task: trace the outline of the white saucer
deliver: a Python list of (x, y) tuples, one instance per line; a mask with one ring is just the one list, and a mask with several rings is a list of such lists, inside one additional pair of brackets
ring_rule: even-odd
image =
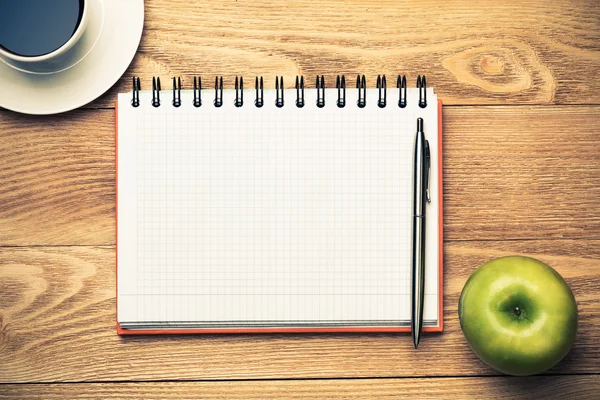
[(68, 111), (84, 105), (96, 99), (114, 85), (127, 69), (137, 50), (142, 34), (144, 18), (144, 0), (89, 0), (90, 11), (88, 25), (81, 39), (60, 60), (60, 65), (52, 64), (48, 62), (33, 64), (25, 64), (0, 58), (0, 107), (25, 114), (52, 114)]

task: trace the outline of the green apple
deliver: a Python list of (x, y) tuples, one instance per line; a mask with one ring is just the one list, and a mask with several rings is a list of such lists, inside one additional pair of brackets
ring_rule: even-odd
[(577, 305), (573, 293), (562, 277), (554, 269), (539, 261), (529, 257), (511, 256), (494, 259), (486, 263), (474, 272), (467, 281), (461, 293), (458, 309), (461, 328), (471, 348), (482, 360), (493, 368), (505, 374), (522, 376), (540, 373), (553, 367), (568, 353), (574, 342), (578, 323)]

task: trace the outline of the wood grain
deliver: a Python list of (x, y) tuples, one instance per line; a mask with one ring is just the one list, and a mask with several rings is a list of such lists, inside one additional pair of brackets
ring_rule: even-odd
[(115, 284), (114, 247), (61, 247), (5, 248), (0, 252), (0, 314), (2, 321), (0, 332), (0, 382), (121, 381), (304, 378), (341, 378), (497, 375), (471, 352), (460, 330), (457, 318), (457, 304), (460, 292), (468, 276), (482, 263), (495, 257), (510, 254), (530, 255), (546, 262), (564, 276), (574, 291), (580, 314), (580, 326), (575, 346), (566, 358), (551, 370), (551, 374), (598, 373), (600, 362), (600, 267), (600, 240), (572, 240), (455, 242), (445, 245), (445, 333), (426, 336), (417, 352), (413, 349), (409, 335), (385, 334), (350, 334), (232, 335), (142, 337), (118, 337), (115, 328)]
[(313, 399), (317, 398), (336, 399), (376, 398), (381, 399), (417, 398), (422, 399), (507, 399), (529, 399), (533, 398), (556, 399), (574, 398), (579, 399), (596, 399), (600, 389), (600, 375), (591, 376), (529, 377), (524, 378), (504, 377), (470, 378), (373, 379), (357, 380), (275, 381), (192, 382), (115, 383), (81, 384), (6, 385), (0, 387), (0, 399), (148, 399), (189, 399), (193, 398), (214, 399)]
[[(448, 107), (444, 109), (444, 231), (446, 240), (486, 240), (562, 238), (600, 238), (600, 135), (597, 129), (600, 119), (600, 107), (527, 107)], [(69, 116), (25, 117), (0, 112), (0, 245), (112, 245), (115, 241), (115, 223), (114, 116), (111, 110), (71, 112)]]
[(0, 205), (0, 245), (75, 244), (113, 244), (115, 240), (115, 192), (114, 111), (72, 111), (65, 115), (42, 117), (26, 117), (0, 111)]
[(303, 74), (313, 86), (316, 74), (325, 74), (327, 86), (334, 86), (336, 73), (355, 78), (357, 73), (366, 74), (368, 86), (374, 87), (377, 74), (386, 74), (392, 78), (401, 73), (406, 74), (412, 87), (418, 74), (425, 74), (446, 104), (600, 104), (600, 82), (596, 77), (600, 64), (600, 3), (594, 0), (530, 1), (504, 1), (490, 6), (486, 2), (456, 1), (451, 2), (382, 0), (375, 3), (367, 0), (347, 2), (287, 1), (283, 4), (269, 1), (152, 0), (145, 2), (145, 27), (138, 53), (130, 67), (118, 84), (89, 107), (113, 107), (117, 92), (131, 91), (131, 76), (141, 76), (143, 88), (150, 89), (151, 76), (184, 76), (184, 86), (190, 87), (193, 74), (201, 74), (208, 83), (217, 75), (224, 75), (225, 87), (233, 87), (234, 75), (244, 75), (248, 81), (258, 75), (265, 76), (268, 86), (273, 86), (275, 75), (284, 75), (286, 86), (291, 87), (295, 75)]
[[(600, 391), (600, 169), (600, 79), (600, 2), (593, 0), (509, 0), (491, 5), (483, 2), (395, 1), (265, 1), (154, 0), (145, 2), (145, 26), (141, 45), (130, 68), (111, 90), (81, 110), (50, 117), (28, 117), (0, 109), (0, 382), (25, 384), (0, 384), (0, 399), (31, 398), (318, 398), (597, 398)], [(193, 75), (202, 75), (206, 86), (219, 74), (230, 89), (237, 74), (250, 79), (261, 74), (270, 88), (276, 75), (283, 75), (288, 88), (299, 73), (313, 86), (315, 74), (325, 74), (327, 87), (333, 87), (337, 73), (350, 78), (366, 73), (368, 86), (373, 87), (377, 74), (406, 74), (412, 87), (418, 74), (425, 74), (445, 104), (444, 114), (445, 333), (426, 336), (417, 352), (411, 348), (409, 335), (381, 334), (119, 337), (115, 334), (114, 105), (117, 93), (130, 90), (131, 76), (140, 76), (145, 90), (154, 74), (167, 79), (181, 75), (187, 89)], [(464, 282), (477, 266), (492, 258), (509, 254), (530, 255), (550, 264), (566, 278), (577, 298), (581, 323), (575, 346), (566, 358), (544, 376), (527, 378), (501, 377), (474, 356), (464, 339), (457, 320), (457, 301)]]

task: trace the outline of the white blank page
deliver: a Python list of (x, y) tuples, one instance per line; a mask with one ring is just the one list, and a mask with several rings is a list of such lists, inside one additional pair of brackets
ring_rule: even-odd
[(388, 90), (388, 107), (377, 108), (377, 89), (368, 89), (366, 108), (356, 107), (356, 90), (348, 90), (346, 108), (336, 107), (337, 90), (326, 89), (326, 107), (316, 108), (316, 90), (306, 88), (304, 109), (294, 106), (296, 90), (285, 90), (285, 107), (274, 107), (275, 91), (265, 90), (265, 107), (254, 107), (254, 91), (246, 89), (244, 107), (234, 108), (234, 91), (225, 90), (223, 107), (213, 107), (214, 90), (203, 91), (203, 106), (192, 107), (192, 91), (182, 91), (182, 107), (171, 106), (171, 91), (161, 91), (162, 107), (150, 107), (151, 92), (140, 92), (141, 107), (130, 106), (131, 93), (119, 95), (118, 118), (118, 320), (123, 324), (155, 324), (256, 325), (407, 325), (410, 320), (410, 267), (412, 159), (417, 117), (423, 117), (432, 155), (431, 187), (433, 202), (428, 206), (425, 323), (438, 325), (438, 155), (437, 100), (432, 90), (428, 91), (429, 106), (423, 110), (417, 106), (417, 90), (409, 89), (407, 108), (399, 109), (394, 90)]

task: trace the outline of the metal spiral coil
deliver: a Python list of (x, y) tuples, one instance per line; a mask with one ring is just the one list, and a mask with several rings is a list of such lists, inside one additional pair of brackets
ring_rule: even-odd
[(202, 81), (200, 76), (198, 77), (194, 77), (193, 90), (193, 106), (196, 107), (200, 107), (202, 104), (201, 96), (202, 86)]
[(284, 89), (283, 76), (279, 77), (276, 77), (275, 81), (276, 97), (275, 103), (276, 107), (280, 108), (284, 106)]
[(336, 84), (337, 94), (338, 98), (336, 104), (339, 108), (341, 108), (345, 107), (346, 103), (346, 82), (344, 74), (340, 77), (339, 74), (336, 79)]
[(160, 94), (161, 88), (160, 77), (153, 77), (152, 84), (152, 106), (155, 107), (159, 107), (161, 103), (160, 102)]
[[(398, 90), (398, 108), (406, 108), (408, 104), (407, 92), (408, 92), (406, 75), (398, 75), (396, 86)], [(377, 107), (384, 109), (387, 105), (387, 86), (386, 75), (378, 75), (376, 86), (378, 93)], [(357, 75), (356, 83), (357, 91), (357, 106), (365, 109), (367, 100), (367, 88), (365, 75)], [(337, 99), (336, 103), (337, 107), (342, 108), (346, 106), (346, 82), (345, 75), (337, 75), (336, 80)], [(417, 105), (421, 108), (427, 108), (427, 84), (425, 75), (418, 75), (416, 83), (419, 96)], [(296, 92), (295, 106), (302, 109), (305, 105), (305, 89), (304, 76), (296, 76), (295, 88)], [(172, 105), (177, 108), (183, 104), (181, 95), (182, 85), (182, 77), (172, 77)], [(316, 75), (316, 89), (317, 93), (316, 106), (322, 109), (325, 105), (325, 82), (324, 75)], [(193, 106), (197, 108), (202, 106), (202, 76), (193, 76)], [(235, 96), (234, 105), (239, 108), (244, 105), (244, 98), (243, 76), (235, 76)], [(264, 85), (262, 76), (256, 76), (255, 81), (255, 87), (256, 95), (254, 103), (257, 108), (264, 107)], [(152, 80), (152, 94), (151, 105), (156, 108), (161, 106), (160, 94), (161, 90), (161, 78), (154, 76)], [(283, 76), (277, 76), (275, 80), (275, 89), (276, 93), (275, 106), (279, 108), (284, 107), (284, 85)], [(140, 98), (141, 87), (140, 78), (133, 76), (132, 81), (132, 96), (131, 103), (132, 107), (139, 107), (141, 103)], [(214, 107), (221, 107), (223, 103), (223, 77), (218, 75), (215, 79), (215, 88)]]
[(172, 105), (175, 107), (180, 107), (181, 105), (181, 79), (180, 77), (176, 79), (175, 77), (172, 78), (173, 84), (173, 96)]
[(222, 76), (220, 77), (216, 77), (215, 80), (215, 93), (214, 106), (217, 107), (221, 107), (223, 104), (223, 80)]
[(417, 79), (417, 87), (419, 90), (419, 100), (418, 104), (420, 108), (426, 108), (427, 106), (426, 91), (426, 78), (423, 74), (423, 76), (419, 75)]
[(261, 76), (259, 82), (259, 77), (256, 77), (255, 82), (256, 97), (254, 103), (257, 108), (261, 108), (264, 104), (264, 92), (263, 77)]
[(298, 108), (300, 108), (304, 107), (305, 103), (304, 98), (304, 78), (305, 77), (301, 76), (300, 77), (296, 76), (296, 83), (295, 85), (297, 98), (295, 103)]
[(235, 107), (239, 107), (243, 106), (243, 77), (239, 77), (239, 84), (238, 82), (238, 78), (236, 75), (235, 82), (235, 99), (234, 103)]
[(141, 89), (140, 78), (138, 77), (133, 77), (133, 86), (132, 99), (131, 103), (133, 107), (139, 107), (140, 103), (139, 96), (139, 92)]
[(324, 77), (325, 76), (321, 75), (320, 80), (318, 75), (317, 74), (316, 80), (317, 98), (316, 102), (316, 106), (319, 108), (323, 108), (325, 105), (325, 82)]
[(359, 74), (357, 77), (357, 83), (358, 95), (357, 106), (360, 108), (364, 108), (366, 105), (366, 80), (365, 75), (362, 75), (362, 80)]
[(378, 75), (377, 80), (377, 84), (376, 84), (378, 91), (378, 100), (377, 104), (379, 108), (385, 108), (387, 103), (387, 91), (386, 76), (384, 75), (382, 76)]
[(401, 108), (405, 108), (407, 105), (407, 89), (406, 76), (404, 75), (398, 75), (397, 82), (397, 87), (399, 90), (399, 95), (398, 106)]

